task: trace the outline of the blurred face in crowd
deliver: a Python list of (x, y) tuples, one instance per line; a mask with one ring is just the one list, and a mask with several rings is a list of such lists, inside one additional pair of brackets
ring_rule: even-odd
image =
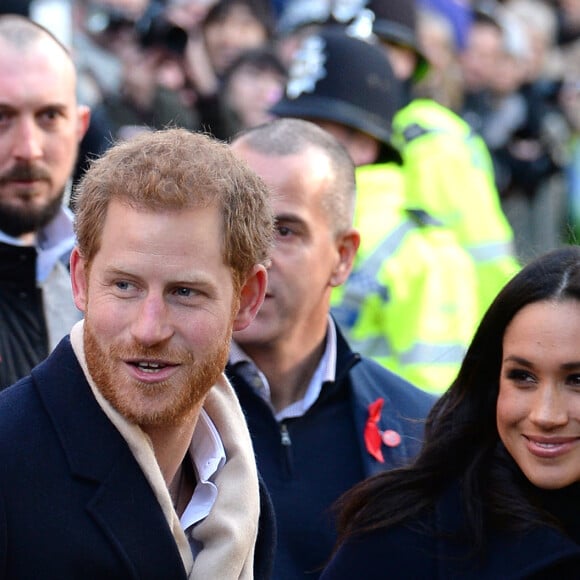
[(497, 405), (497, 426), (501, 440), (524, 474), (535, 486), (545, 489), (559, 489), (580, 481), (580, 302), (570, 299), (562, 301), (543, 301), (530, 304), (521, 309), (506, 329), (503, 341), (503, 356)]
[(216, 3), (216, 0), (169, 0), (166, 5), (166, 12), (167, 16), (172, 22), (186, 30), (192, 30), (201, 24), (211, 6)]
[(527, 66), (523, 59), (519, 58), (507, 53), (503, 53), (496, 65), (496, 74), (491, 83), (491, 87), (494, 92), (500, 95), (508, 95), (518, 90), (524, 82), (527, 71)]
[(241, 65), (229, 78), (225, 95), (226, 103), (236, 114), (243, 128), (255, 127), (272, 119), (272, 115), (268, 111), (283, 95), (285, 84), (285, 77), (273, 69), (261, 69), (249, 63)]
[(445, 21), (442, 22), (440, 18), (431, 18), (430, 15), (426, 15), (418, 20), (417, 34), (420, 40), (420, 44), (430, 64), (430, 68), (439, 71), (443, 70), (447, 67), (453, 66), (456, 58), (456, 50), (453, 37), (451, 30)]
[(75, 73), (73, 63), (63, 49), (50, 39), (42, 39), (24, 47), (16, 47), (0, 37), (0, 230), (18, 238), (36, 231), (51, 221), (59, 209), (65, 187), (74, 167), (78, 146), (88, 126), (89, 109), (77, 105), (75, 90)]
[(469, 91), (478, 91), (489, 87), (496, 72), (495, 68), (503, 53), (502, 48), (503, 40), (501, 31), (497, 26), (486, 23), (475, 23), (470, 27), (467, 46), (460, 56), (460, 60), (465, 88)]
[(312, 119), (318, 126), (329, 133), (336, 139), (346, 148), (357, 167), (373, 163), (378, 159), (380, 152), (380, 144), (376, 139), (360, 131), (333, 121), (318, 119)]
[(209, 59), (216, 73), (220, 76), (231, 63), (244, 51), (265, 44), (268, 38), (267, 32), (262, 23), (253, 15), (248, 7), (241, 4), (234, 3), (223, 17), (204, 26), (204, 36)]
[(411, 48), (385, 41), (381, 41), (384, 52), (389, 61), (394, 73), (395, 77), (400, 80), (405, 81), (412, 77), (417, 64), (417, 56)]

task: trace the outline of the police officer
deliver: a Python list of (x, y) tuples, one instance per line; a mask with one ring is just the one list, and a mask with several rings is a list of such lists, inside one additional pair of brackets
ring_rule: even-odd
[(403, 87), (404, 104), (393, 118), (393, 139), (399, 147), (404, 160), (408, 203), (420, 207), (454, 231), (460, 243), (472, 257), (476, 266), (479, 316), (483, 314), (497, 293), (519, 268), (515, 253), (513, 233), (501, 206), (495, 182), (491, 157), (483, 140), (465, 121), (452, 111), (431, 99), (412, 97), (414, 84), (427, 73), (428, 64), (422, 52), (416, 32), (416, 9), (413, 0), (369, 0), (361, 9), (360, 2), (335, 1), (334, 12), (347, 22), (350, 32), (364, 36), (371, 33), (378, 39)]
[(379, 48), (335, 30), (322, 30), (305, 39), (294, 57), (284, 98), (272, 109), (277, 116), (296, 117), (311, 120), (332, 133), (349, 151), (357, 167), (357, 203), (354, 226), (361, 232), (361, 243), (352, 274), (347, 281), (333, 296), (333, 313), (352, 346), (424, 389), (434, 392), (444, 391), (454, 377), (475, 327), (477, 316), (477, 297), (473, 262), (448, 228), (418, 205), (409, 204), (406, 194), (405, 169), (393, 140), (391, 121), (402, 103), (401, 84), (395, 77), (387, 59)]

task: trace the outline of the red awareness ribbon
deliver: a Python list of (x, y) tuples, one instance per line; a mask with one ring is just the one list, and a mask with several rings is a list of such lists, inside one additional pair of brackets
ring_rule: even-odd
[(364, 439), (367, 451), (372, 456), (381, 463), (385, 462), (381, 449), (382, 440), (381, 433), (378, 427), (378, 423), (384, 403), (384, 398), (379, 398), (368, 406), (368, 416), (364, 430)]

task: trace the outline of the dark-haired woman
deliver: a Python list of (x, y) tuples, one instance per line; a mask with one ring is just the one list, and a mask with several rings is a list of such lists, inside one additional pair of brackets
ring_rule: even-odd
[(339, 522), (339, 547), (321, 579), (487, 578), (580, 579), (580, 246), (569, 246), (537, 258), (508, 283), (490, 307), (478, 329), (454, 384), (437, 402), (428, 418), (424, 447), (412, 465), (375, 476), (352, 489), (342, 501)]

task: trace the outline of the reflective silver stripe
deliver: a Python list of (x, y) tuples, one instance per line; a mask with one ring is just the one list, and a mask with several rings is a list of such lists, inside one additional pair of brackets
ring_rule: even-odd
[[(432, 365), (441, 364), (460, 364), (465, 354), (467, 346), (458, 344), (433, 344), (417, 342), (409, 349), (396, 357), (402, 365), (421, 364), (428, 364)], [(353, 349), (358, 350), (364, 355), (373, 358), (384, 358), (393, 356), (393, 350), (388, 341), (382, 337), (373, 337), (368, 339), (358, 340), (348, 339)]]
[(353, 340), (349, 336), (349, 343), (352, 349), (370, 358), (387, 358), (392, 356), (393, 352), (387, 339), (382, 337), (376, 337), (359, 340)]
[(402, 364), (415, 364), (419, 363), (440, 364), (461, 364), (466, 351), (466, 346), (457, 344), (431, 344), (418, 342), (413, 345), (413, 347), (405, 352), (399, 357)]
[(344, 285), (343, 293), (340, 302), (331, 309), (339, 326), (345, 329), (353, 328), (360, 313), (361, 305), (366, 296), (374, 294), (380, 296), (381, 300), (385, 302), (389, 301), (388, 289), (378, 281), (378, 275), (384, 262), (396, 252), (407, 233), (417, 227), (410, 219), (401, 223), (389, 234), (381, 242), (361, 263), (350, 275)]
[(506, 242), (492, 242), (487, 244), (483, 244), (476, 246), (469, 246), (467, 250), (473, 259), (477, 262), (482, 262), (503, 257), (514, 257), (514, 251), (513, 244)]
[(379, 245), (366, 257), (362, 263), (347, 280), (346, 284), (352, 283), (356, 283), (356, 278), (362, 275), (370, 277), (376, 278), (384, 261), (392, 256), (396, 251), (407, 233), (417, 227), (411, 220), (405, 220), (383, 239)]

